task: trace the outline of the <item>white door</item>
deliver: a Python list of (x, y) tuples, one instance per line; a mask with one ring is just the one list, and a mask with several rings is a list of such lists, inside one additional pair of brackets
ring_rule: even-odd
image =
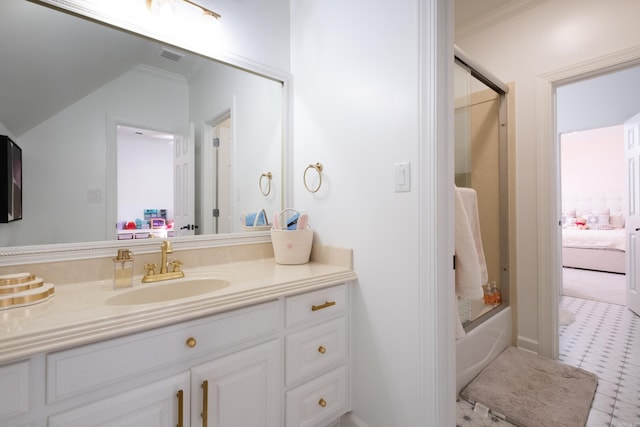
[(625, 122), (625, 183), (627, 200), (626, 207), (626, 240), (627, 244), (626, 253), (626, 277), (627, 283), (626, 302), (629, 309), (640, 315), (640, 208), (640, 113)]
[(194, 127), (192, 123), (186, 133), (177, 137), (174, 144), (174, 235), (179, 236), (194, 235), (197, 227), (194, 223), (195, 219), (194, 182), (194, 164), (195, 160), (194, 151)]
[(231, 116), (225, 119), (205, 125), (203, 129), (204, 138), (201, 147), (200, 201), (200, 231), (204, 234), (229, 233), (233, 231), (232, 226), (231, 178), (232, 174), (232, 141)]
[(231, 159), (232, 147), (232, 137), (231, 120), (230, 118), (216, 127), (217, 137), (219, 138), (218, 157), (217, 184), (217, 206), (219, 211), (218, 224), (218, 233), (228, 233), (232, 231), (231, 192), (232, 159)]

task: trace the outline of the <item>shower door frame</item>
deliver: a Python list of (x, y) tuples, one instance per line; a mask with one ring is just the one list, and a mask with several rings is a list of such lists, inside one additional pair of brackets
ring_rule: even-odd
[(510, 240), (509, 189), (509, 163), (508, 112), (507, 95), (509, 91), (509, 87), (482, 66), (475, 62), (458, 47), (454, 45), (454, 61), (469, 71), (470, 75), (497, 93), (499, 98), (498, 117), (499, 122), (498, 141), (498, 163), (499, 167), (498, 190), (500, 194), (499, 201), (500, 258), (500, 290), (503, 303), (463, 325), (466, 333), (470, 331), (510, 306), (510, 249), (509, 244)]

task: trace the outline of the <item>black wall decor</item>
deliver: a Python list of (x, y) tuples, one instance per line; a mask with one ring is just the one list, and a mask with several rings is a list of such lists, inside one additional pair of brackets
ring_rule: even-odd
[(0, 223), (7, 223), (11, 221), (22, 219), (22, 151), (19, 146), (12, 141), (8, 136), (0, 135)]

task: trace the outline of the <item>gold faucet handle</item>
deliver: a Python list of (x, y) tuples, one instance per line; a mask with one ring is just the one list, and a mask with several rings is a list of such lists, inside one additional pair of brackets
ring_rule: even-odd
[(147, 270), (147, 274), (145, 275), (149, 276), (155, 274), (155, 268), (157, 268), (157, 265), (154, 263), (148, 263), (150, 264), (145, 264), (145, 269)]
[(171, 264), (173, 267), (173, 272), (179, 272), (180, 270), (180, 266), (183, 265), (183, 262), (179, 260), (173, 260), (171, 263)]

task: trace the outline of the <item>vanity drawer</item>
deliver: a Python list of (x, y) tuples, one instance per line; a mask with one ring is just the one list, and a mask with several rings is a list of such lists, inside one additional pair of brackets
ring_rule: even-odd
[(342, 366), (316, 379), (289, 391), (286, 395), (286, 425), (299, 427), (325, 425), (341, 416), (348, 411), (347, 392), (347, 374), (346, 367)]
[(285, 303), (286, 311), (286, 325), (288, 328), (326, 319), (345, 312), (347, 303), (347, 289), (345, 284), (333, 287), (327, 288), (287, 298)]
[(332, 366), (336, 366), (341, 363), (345, 363), (347, 359), (347, 323), (344, 316), (286, 336), (286, 384), (290, 385), (302, 379), (315, 375)]
[(198, 320), (183, 323), (59, 352), (51, 353), (46, 356), (47, 380), (47, 402), (51, 403), (95, 390), (171, 363), (206, 354), (278, 331), (280, 326), (279, 304), (274, 301)]
[(29, 378), (30, 368), (30, 360), (0, 366), (0, 420), (28, 413), (29, 408), (30, 382)]

